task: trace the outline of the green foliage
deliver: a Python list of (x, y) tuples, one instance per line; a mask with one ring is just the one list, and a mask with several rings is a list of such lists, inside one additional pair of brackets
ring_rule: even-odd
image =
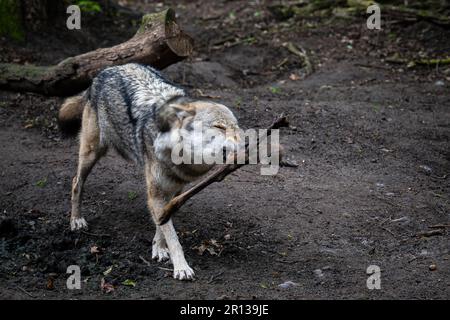
[(126, 286), (136, 287), (134, 286), (136, 286), (136, 282), (134, 280), (128, 279), (122, 282), (122, 284)]
[(83, 12), (95, 12), (93, 13), (101, 12), (102, 10), (100, 5), (98, 2), (89, 0), (77, 0), (75, 4), (78, 5)]
[(129, 191), (128, 194), (128, 199), (131, 200), (135, 200), (138, 196), (138, 194), (137, 193), (133, 191)]
[(0, 0), (0, 35), (8, 36), (16, 40), (20, 41), (24, 40), (25, 34), (22, 25), (21, 13), (20, 2), (16, 0)]
[(44, 178), (36, 182), (36, 186), (37, 186), (41, 188), (45, 187), (47, 183), (47, 178)]
[(273, 86), (269, 88), (271, 92), (271, 93), (276, 94), (280, 93), (281, 92), (281, 88)]

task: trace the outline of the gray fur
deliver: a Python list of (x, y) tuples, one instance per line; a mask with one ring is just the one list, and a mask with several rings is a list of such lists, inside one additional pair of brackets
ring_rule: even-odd
[(127, 64), (120, 66), (111, 67), (100, 72), (94, 80), (88, 92), (88, 97), (92, 107), (97, 113), (100, 132), (100, 142), (102, 146), (112, 146), (124, 157), (142, 165), (144, 161), (144, 156), (146, 149), (146, 145), (152, 145), (159, 131), (156, 121), (158, 110), (175, 97), (187, 96), (184, 90), (164, 79), (159, 72), (150, 67), (137, 64)]

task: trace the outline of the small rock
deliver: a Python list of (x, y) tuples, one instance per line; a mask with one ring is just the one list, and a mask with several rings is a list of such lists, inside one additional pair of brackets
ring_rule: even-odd
[(278, 287), (283, 288), (281, 289), (286, 289), (290, 287), (297, 286), (298, 286), (298, 284), (294, 282), (290, 281), (287, 281), (283, 283), (278, 285)]
[(316, 269), (313, 271), (316, 276), (320, 278), (323, 278), (324, 276), (324, 275), (321, 269)]
[(419, 167), (422, 172), (428, 175), (430, 175), (432, 172), (432, 168), (426, 165), (420, 165)]
[(434, 84), (437, 86), (444, 86), (445, 85), (444, 81), (440, 80), (436, 81)]
[(383, 183), (376, 183), (376, 186), (379, 188), (384, 188), (385, 186), (385, 184)]
[(429, 270), (431, 271), (435, 271), (437, 268), (438, 267), (434, 264), (432, 264), (429, 266)]
[(346, 212), (345, 211), (342, 215), (344, 216), (342, 217), (351, 218), (352, 216), (352, 215)]
[(403, 217), (391, 220), (392, 223), (396, 223), (407, 224), (411, 221), (410, 220), (408, 217), (405, 216)]

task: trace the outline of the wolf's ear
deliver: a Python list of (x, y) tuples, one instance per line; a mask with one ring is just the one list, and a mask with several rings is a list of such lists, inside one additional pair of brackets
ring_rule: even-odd
[(195, 116), (196, 112), (194, 107), (189, 104), (168, 104), (163, 106), (158, 110), (156, 120), (159, 129), (163, 132), (168, 131), (175, 127), (181, 127), (182, 121), (186, 118), (191, 116)]

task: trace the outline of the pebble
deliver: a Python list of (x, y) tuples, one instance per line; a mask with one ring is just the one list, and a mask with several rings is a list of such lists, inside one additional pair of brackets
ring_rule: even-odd
[(324, 277), (324, 275), (321, 269), (317, 269), (313, 271), (316, 276), (320, 278)]
[(298, 284), (294, 282), (290, 281), (287, 281), (283, 283), (278, 285), (278, 287), (283, 288), (281, 289), (286, 289), (290, 287), (297, 286), (298, 286)]
[(398, 223), (407, 224), (411, 221), (410, 220), (408, 217), (404, 216), (403, 217), (391, 220), (391, 223)]
[(421, 171), (428, 175), (430, 175), (432, 172), (432, 168), (426, 165), (420, 165), (419, 167)]

